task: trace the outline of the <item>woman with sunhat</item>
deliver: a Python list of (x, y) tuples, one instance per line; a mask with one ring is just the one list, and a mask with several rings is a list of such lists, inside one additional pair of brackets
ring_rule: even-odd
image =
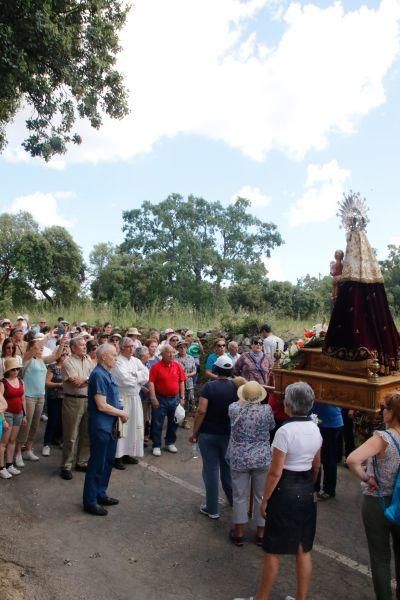
[(16, 440), (21, 426), (26, 426), (26, 418), (25, 393), (23, 381), (19, 377), (21, 366), (18, 360), (14, 357), (10, 357), (5, 360), (5, 371), (3, 380), (0, 383), (0, 393), (7, 402), (7, 408), (4, 414), (8, 427), (4, 429), (0, 444), (0, 477), (4, 479), (8, 479), (22, 472), (13, 465)]
[(244, 526), (248, 521), (248, 498), (250, 481), (253, 494), (253, 519), (257, 528), (256, 543), (261, 547), (263, 539), (265, 519), (260, 515), (260, 510), (265, 482), (271, 460), (270, 440), (270, 431), (275, 427), (275, 423), (271, 407), (267, 404), (261, 404), (268, 392), (258, 383), (254, 381), (250, 381), (239, 387), (238, 392), (239, 400), (231, 404), (228, 410), (231, 426), (231, 435), (227, 455), (230, 465), (231, 471), (233, 498), (233, 526), (229, 535), (231, 541), (238, 546), (242, 546), (244, 539)]
[(142, 346), (142, 343), (139, 338), (142, 335), (136, 327), (131, 327), (127, 330), (126, 335), (126, 337), (128, 337), (133, 340), (135, 350)]
[[(296, 555), (297, 590), (296, 599), (302, 600), (306, 598), (311, 581), (312, 567), (311, 553), (316, 529), (316, 505), (313, 488), (320, 466), (320, 451), (322, 440), (318, 427), (308, 416), (314, 403), (314, 392), (307, 383), (300, 381), (286, 386), (284, 402), (285, 412), (289, 417), (283, 426), (276, 433), (272, 447), (272, 458), (265, 484), (260, 513), (266, 519), (264, 537), (262, 546), (265, 553), (261, 580), (255, 595), (246, 598), (254, 600), (270, 600), (273, 586), (278, 575), (281, 555)], [(295, 600), (290, 595), (285, 600)]]

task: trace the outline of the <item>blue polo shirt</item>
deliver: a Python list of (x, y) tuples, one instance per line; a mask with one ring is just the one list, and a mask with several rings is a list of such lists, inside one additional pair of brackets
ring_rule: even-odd
[(343, 420), (341, 411), (340, 407), (338, 407), (318, 402), (315, 402), (312, 411), (313, 413), (317, 414), (318, 418), (321, 420), (320, 427), (325, 428), (338, 428), (343, 427)]
[(111, 432), (116, 418), (115, 416), (107, 414), (98, 410), (95, 399), (96, 394), (101, 395), (106, 397), (107, 403), (116, 408), (123, 409), (119, 399), (119, 388), (111, 373), (101, 365), (97, 365), (93, 370), (89, 378), (88, 387), (88, 418), (89, 428), (94, 429), (100, 429)]

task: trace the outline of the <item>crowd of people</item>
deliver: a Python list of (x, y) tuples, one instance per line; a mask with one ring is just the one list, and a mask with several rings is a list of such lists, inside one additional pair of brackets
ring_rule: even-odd
[[(311, 387), (303, 381), (286, 387), (283, 403), (274, 393), (273, 364), (284, 343), (265, 324), (247, 347), (242, 347), (234, 340), (216, 339), (211, 353), (206, 356), (202, 342), (192, 330), (149, 330), (147, 340), (135, 326), (122, 331), (109, 323), (97, 328), (84, 322), (71, 324), (61, 317), (53, 327), (42, 318), (32, 326), (22, 316), (18, 316), (14, 324), (7, 318), (0, 323), (1, 362), (0, 403), (0, 478), (7, 480), (20, 476), (27, 462), (50, 456), (55, 446), (61, 447), (60, 476), (67, 481), (73, 479), (74, 471), (84, 471), (83, 507), (85, 511), (96, 516), (107, 516), (107, 507), (118, 504), (118, 499), (109, 496), (107, 490), (112, 468), (125, 470), (127, 466), (137, 464), (147, 445), (155, 458), (161, 456), (163, 450), (176, 455), (177, 428), (191, 429), (188, 441), (199, 446), (206, 497), (199, 511), (212, 520), (220, 517), (219, 483), (232, 510), (232, 525), (229, 531), (229, 541), (240, 548), (246, 541), (246, 524), (251, 516), (254, 524), (254, 542), (265, 551), (262, 577), (253, 600), (268, 600), (279, 570), (279, 559), (282, 554), (295, 554), (297, 571), (297, 600), (307, 598), (312, 573), (311, 554), (316, 527), (316, 500), (325, 501), (335, 498), (338, 460), (343, 456), (343, 430), (348, 468), (363, 482), (363, 517), (370, 553), (374, 587), (378, 600), (391, 599), (390, 556), (390, 538), (393, 538), (397, 581), (400, 582), (400, 526), (388, 521), (380, 507), (380, 496), (390, 503), (400, 462), (400, 393), (387, 395), (383, 409), (386, 431), (377, 432), (363, 445), (354, 450), (351, 414), (336, 407), (316, 402)], [(33, 446), (38, 443), (38, 427), (41, 419), (46, 422), (40, 453)]]

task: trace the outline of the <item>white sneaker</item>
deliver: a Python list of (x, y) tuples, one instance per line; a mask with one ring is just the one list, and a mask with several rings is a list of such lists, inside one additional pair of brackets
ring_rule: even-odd
[(16, 467), (21, 468), (23, 468), (25, 465), (23, 461), (22, 456), (21, 454), (17, 454), (15, 457), (15, 463)]
[(22, 456), (24, 460), (33, 461), (38, 461), (39, 459), (39, 457), (35, 455), (33, 451), (31, 450), (26, 450), (22, 455)]
[(50, 450), (51, 452), (50, 446), (46, 445), (42, 447), (42, 456), (48, 457), (49, 455), (50, 457)]
[(40, 418), (41, 421), (43, 422), (47, 422), (48, 420), (48, 416), (46, 414), (42, 414)]
[(153, 455), (158, 457), (161, 456), (161, 449), (157, 447), (156, 447), (154, 448), (153, 449), (152, 455), (153, 453)]
[(291, 596), (287, 596), (286, 595), (285, 600), (297, 600), (293, 597)]
[(21, 471), (17, 469), (14, 465), (9, 465), (11, 466), (7, 469), (10, 474), (14, 476), (14, 475), (18, 475), (21, 474)]
[(0, 469), (0, 477), (4, 479), (7, 479), (12, 478), (12, 474), (4, 467)]
[(212, 519), (217, 519), (221, 516), (218, 514), (210, 514), (206, 509), (206, 504), (201, 504), (200, 507), (200, 512), (205, 515)]
[(166, 446), (166, 450), (172, 453), (177, 453), (178, 451), (178, 450), (174, 444), (171, 444)]

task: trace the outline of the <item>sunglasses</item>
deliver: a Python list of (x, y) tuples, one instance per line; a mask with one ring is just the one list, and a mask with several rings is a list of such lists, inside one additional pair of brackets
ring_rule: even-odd
[(15, 371), (19, 371), (19, 368), (13, 368), (8, 371), (10, 372)]
[(226, 347), (226, 344), (217, 344), (217, 347), (221, 348)]
[(178, 340), (178, 338), (172, 338), (171, 337), (170, 342), (177, 342)]
[(257, 341), (253, 342), (253, 346), (254, 345), (262, 346), (263, 344), (264, 343), (260, 341)]

